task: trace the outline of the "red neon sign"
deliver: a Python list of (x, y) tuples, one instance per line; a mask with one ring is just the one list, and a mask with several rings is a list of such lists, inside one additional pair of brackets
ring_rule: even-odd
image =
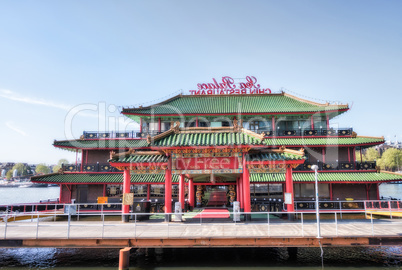
[(238, 169), (238, 157), (198, 157), (196, 158), (177, 158), (175, 161), (175, 169), (180, 170), (209, 170), (232, 169)]
[(245, 78), (246, 82), (235, 83), (234, 79), (228, 76), (224, 76), (226, 77), (222, 77), (222, 82), (218, 82), (214, 77), (212, 83), (201, 83), (197, 84), (199, 90), (189, 90), (190, 94), (195, 95), (211, 95), (232, 94), (271, 94), (271, 89), (267, 88), (261, 88), (260, 84), (257, 84), (257, 79), (252, 76), (248, 76)]

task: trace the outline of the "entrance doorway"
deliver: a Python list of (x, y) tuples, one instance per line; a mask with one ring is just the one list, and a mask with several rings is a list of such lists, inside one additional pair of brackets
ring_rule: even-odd
[(230, 195), (229, 195), (231, 190), (230, 186), (224, 185), (197, 185), (196, 192), (196, 207), (226, 207), (230, 206)]

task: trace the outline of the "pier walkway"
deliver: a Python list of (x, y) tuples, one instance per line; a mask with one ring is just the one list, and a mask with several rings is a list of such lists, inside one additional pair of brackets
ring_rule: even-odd
[(66, 220), (68, 216), (61, 215), (65, 221), (53, 221), (55, 216), (24, 221), (0, 223), (0, 247), (142, 247), (252, 247), (263, 247), (282, 246), (286, 247), (299, 246), (343, 246), (360, 245), (364, 246), (393, 245), (402, 245), (402, 220), (397, 218), (392, 219), (388, 218), (375, 219), (371, 216), (366, 219), (338, 219), (333, 215), (334, 219), (323, 219), (320, 223), (321, 238), (317, 238), (317, 225), (314, 219), (299, 218), (293, 221), (284, 219), (270, 218), (271, 214), (266, 212), (266, 219), (262, 218), (250, 221), (235, 222), (231, 219), (191, 219), (191, 221), (177, 222), (166, 222), (162, 219), (138, 221), (132, 220), (127, 223), (116, 220), (109, 220), (103, 215), (99, 221), (99, 216), (88, 219), (84, 218), (77, 220)]

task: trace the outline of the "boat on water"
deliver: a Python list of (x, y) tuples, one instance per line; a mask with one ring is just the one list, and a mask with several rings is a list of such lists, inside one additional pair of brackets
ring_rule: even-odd
[(29, 187), (39, 188), (48, 187), (48, 184), (42, 183), (34, 183)]
[(31, 183), (27, 183), (19, 185), (20, 188), (24, 188), (31, 187), (34, 185)]

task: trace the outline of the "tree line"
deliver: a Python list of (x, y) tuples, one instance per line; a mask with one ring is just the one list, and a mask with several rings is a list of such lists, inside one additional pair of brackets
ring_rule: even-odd
[[(6, 174), (6, 179), (10, 180), (13, 176), (13, 172), (16, 171), (17, 175), (22, 177), (27, 176), (35, 174), (34, 173), (31, 168), (31, 167), (26, 164), (22, 163), (17, 163), (11, 168), (13, 169), (8, 170)], [(50, 167), (43, 163), (38, 164), (35, 169), (35, 173), (38, 174), (48, 174), (52, 171), (54, 172), (52, 173), (57, 173), (62, 166), (62, 164), (68, 164), (68, 160), (64, 159), (60, 159), (57, 164), (51, 167)]]
[(394, 148), (389, 148), (380, 155), (380, 153), (374, 148), (370, 148), (365, 151), (361, 158), (359, 150), (356, 153), (356, 158), (359, 162), (362, 158), (363, 161), (376, 161), (378, 167), (383, 170), (394, 171), (399, 171), (402, 166), (402, 150), (401, 150)]

